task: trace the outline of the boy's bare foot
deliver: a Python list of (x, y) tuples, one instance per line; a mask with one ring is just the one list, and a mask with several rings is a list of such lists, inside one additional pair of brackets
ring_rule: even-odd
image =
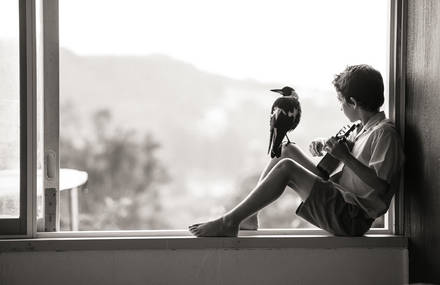
[(238, 234), (239, 226), (227, 222), (223, 216), (221, 218), (211, 221), (204, 223), (197, 224), (189, 226), (189, 229), (192, 234), (198, 237), (236, 237)]

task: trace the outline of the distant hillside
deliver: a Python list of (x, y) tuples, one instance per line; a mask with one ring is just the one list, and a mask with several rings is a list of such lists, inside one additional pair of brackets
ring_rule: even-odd
[[(226, 177), (239, 177), (258, 171), (267, 161), (267, 150), (270, 107), (276, 96), (270, 89), (291, 85), (296, 88), (299, 94), (303, 110), (300, 126), (289, 136), (300, 145), (306, 147), (311, 138), (318, 136), (329, 136), (334, 134), (345, 121), (342, 113), (337, 107), (335, 95), (332, 91), (315, 90), (298, 82), (281, 82), (265, 83), (252, 80), (238, 80), (205, 72), (188, 63), (160, 54), (144, 56), (79, 56), (65, 49), (60, 49), (60, 100), (63, 110), (72, 106), (77, 123), (81, 123), (81, 129), (73, 130), (66, 125), (69, 121), (67, 113), (61, 113), (61, 136), (71, 136), (80, 135), (90, 122), (90, 115), (98, 109), (109, 109), (113, 115), (114, 123), (127, 129), (133, 129), (140, 133), (150, 132), (161, 145), (160, 158), (167, 164), (175, 182), (186, 183), (191, 180), (221, 184)], [(0, 43), (0, 55), (1, 63), (0, 74), (1, 82), (8, 82), (12, 75), (7, 67), (15, 64), (10, 52), (14, 47), (7, 43)], [(11, 91), (2, 84), (2, 89)]]
[[(189, 162), (218, 173), (230, 172), (229, 165), (240, 166), (247, 160), (245, 156), (261, 156), (259, 160), (264, 159), (268, 140), (268, 122), (270, 107), (277, 95), (268, 89), (283, 87), (286, 83), (275, 83), (271, 84), (248, 80), (237, 80), (204, 72), (187, 63), (162, 55), (151, 55), (142, 57), (130, 56), (78, 56), (62, 48), (60, 52), (60, 86), (61, 102), (69, 100), (80, 106), (80, 112), (87, 117), (90, 112), (99, 108), (107, 108), (111, 110), (118, 124), (139, 130), (152, 132), (163, 145), (165, 158), (180, 170)], [(312, 134), (334, 134), (341, 123), (342, 114), (338, 109), (329, 107), (334, 98), (333, 94), (324, 94), (311, 90), (314, 94), (300, 95), (304, 113), (300, 126), (291, 136), (301, 144), (306, 144)]]

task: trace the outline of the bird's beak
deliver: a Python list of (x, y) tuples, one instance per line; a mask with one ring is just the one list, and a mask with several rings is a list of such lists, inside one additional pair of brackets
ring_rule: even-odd
[(271, 89), (270, 91), (282, 94), (282, 90), (280, 89)]

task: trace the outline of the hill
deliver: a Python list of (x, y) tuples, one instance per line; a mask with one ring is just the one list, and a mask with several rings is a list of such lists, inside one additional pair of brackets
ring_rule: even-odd
[[(112, 112), (116, 124), (135, 129), (142, 132), (151, 132), (162, 145), (164, 158), (179, 169), (186, 168), (188, 163), (193, 163), (203, 169), (209, 169), (218, 173), (227, 172), (230, 165), (241, 166), (248, 156), (259, 156), (264, 159), (268, 138), (268, 122), (270, 107), (277, 95), (267, 90), (287, 85), (283, 83), (263, 83), (252, 80), (237, 80), (205, 72), (187, 63), (163, 55), (135, 56), (78, 56), (62, 48), (60, 52), (60, 98), (62, 103), (69, 101), (75, 105), (83, 118), (87, 118), (94, 110), (106, 108)], [(335, 96), (316, 90), (304, 90), (314, 94), (307, 96), (300, 93), (300, 97), (303, 108), (303, 118), (297, 130), (291, 136), (299, 143), (305, 146), (312, 135), (332, 135), (342, 123), (342, 113), (335, 108), (329, 107)], [(299, 91), (304, 88), (295, 86)], [(255, 164), (258, 160), (249, 162)]]

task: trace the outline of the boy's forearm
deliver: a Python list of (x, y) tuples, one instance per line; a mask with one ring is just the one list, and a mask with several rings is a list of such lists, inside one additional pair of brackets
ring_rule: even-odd
[(354, 172), (361, 180), (372, 188), (376, 190), (380, 193), (384, 193), (388, 189), (389, 185), (386, 181), (378, 177), (374, 169), (370, 168), (362, 163), (358, 160), (349, 152), (341, 161)]

